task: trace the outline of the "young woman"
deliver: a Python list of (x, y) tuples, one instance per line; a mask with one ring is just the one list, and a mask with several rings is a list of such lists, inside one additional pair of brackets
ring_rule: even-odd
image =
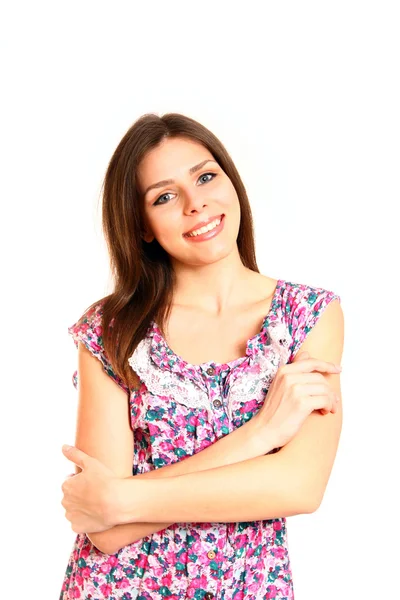
[(330, 290), (261, 275), (256, 263), (251, 212), (245, 189), (231, 158), (220, 141), (200, 123), (174, 112), (160, 117), (150, 113), (137, 120), (120, 142), (105, 173), (102, 220), (115, 284), (113, 293), (90, 306), (69, 330), (78, 348), (78, 369), (72, 381), (79, 391), (76, 442), (65, 455), (76, 467), (76, 473), (66, 478), (62, 486), (65, 514), (77, 534), (64, 577), (60, 599), (178, 600), (188, 598), (211, 600), (271, 599), (288, 600), (294, 597), (285, 517), (315, 511), (321, 503), (337, 451), (342, 421), (339, 366), (343, 348), (343, 316), (339, 296)]

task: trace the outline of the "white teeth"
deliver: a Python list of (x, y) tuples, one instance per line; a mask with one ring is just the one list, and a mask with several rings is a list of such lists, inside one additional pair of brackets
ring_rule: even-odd
[(190, 237), (193, 236), (201, 235), (201, 234), (211, 230), (220, 224), (222, 218), (218, 218), (213, 221), (206, 226), (205, 226), (185, 235)]

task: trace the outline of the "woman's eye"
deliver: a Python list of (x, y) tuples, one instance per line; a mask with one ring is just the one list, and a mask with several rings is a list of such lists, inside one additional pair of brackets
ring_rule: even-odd
[(164, 194), (157, 198), (157, 199), (154, 204), (155, 205), (161, 204), (165, 204), (165, 202), (160, 202), (160, 199), (165, 198), (163, 197), (167, 196), (171, 194), (167, 193), (165, 194)]
[[(210, 181), (216, 177), (218, 175), (217, 174), (209, 172), (201, 175), (198, 179), (199, 180), (208, 175), (212, 176), (211, 177), (211, 178), (204, 181), (203, 179), (203, 182), (206, 183)], [(155, 205), (164, 204), (167, 202), (160, 202), (160, 200), (166, 196), (172, 195), (169, 193), (165, 193), (158, 197), (154, 204)]]
[(207, 176), (205, 175), (210, 175), (213, 177), (205, 182), (210, 181), (217, 176), (215, 173), (211, 173), (211, 172), (209, 173), (205, 173), (198, 178), (201, 179), (201, 178)]

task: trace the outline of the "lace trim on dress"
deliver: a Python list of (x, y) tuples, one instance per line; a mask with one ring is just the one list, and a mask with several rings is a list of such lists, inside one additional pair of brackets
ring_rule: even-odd
[[(237, 368), (231, 371), (226, 382), (229, 388), (228, 397), (228, 414), (231, 420), (234, 412), (240, 404), (259, 398), (262, 393), (266, 394), (270, 384), (279, 367), (287, 362), (291, 337), (283, 322), (273, 321), (260, 333), (259, 344), (252, 349), (251, 356)], [(191, 378), (184, 378), (174, 371), (162, 369), (155, 364), (151, 356), (152, 341), (150, 336), (140, 342), (128, 362), (133, 369), (144, 383), (148, 391), (153, 394), (170, 398), (190, 408), (207, 410), (211, 422), (215, 418), (206, 386), (200, 387), (199, 382)]]
[(261, 341), (261, 347), (257, 347), (247, 367), (244, 371), (240, 370), (234, 380), (230, 382), (230, 386), (228, 406), (228, 413), (230, 420), (232, 420), (234, 411), (238, 409), (242, 403), (250, 402), (253, 399), (262, 398), (262, 395), (267, 393), (268, 389), (280, 366), (286, 364), (290, 353), (289, 349), (292, 339), (284, 323), (277, 321), (273, 321), (267, 326), (263, 332), (265, 339)]
[(156, 366), (152, 360), (150, 351), (152, 342), (150, 338), (144, 338), (138, 345), (128, 362), (133, 369), (144, 383), (149, 392), (156, 395), (168, 397), (173, 399), (180, 403), (192, 408), (203, 409), (210, 410), (210, 403), (206, 389), (201, 389), (194, 381), (180, 378), (179, 375), (171, 371), (163, 370)]

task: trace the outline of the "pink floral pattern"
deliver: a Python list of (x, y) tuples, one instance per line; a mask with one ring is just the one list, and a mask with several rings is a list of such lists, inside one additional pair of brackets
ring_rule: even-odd
[[(328, 304), (339, 296), (332, 291), (279, 279), (277, 283), (270, 308), (258, 333), (248, 341), (245, 356), (224, 364), (209, 362), (198, 365), (190, 364), (171, 350), (154, 320), (129, 361), (141, 380), (139, 390), (129, 390), (113, 371), (102, 346), (101, 302), (68, 329), (77, 345), (80, 340), (102, 363), (104, 369), (129, 396), (131, 420), (134, 436), (133, 476), (177, 462), (200, 451), (241, 426), (256, 414), (265, 400), (269, 386), (280, 366), (291, 362), (306, 337)], [(84, 534), (77, 534), (68, 562), (59, 600), (79, 599), (84, 600), (184, 600), (238, 600), (247, 599), (294, 600), (294, 594), (285, 517), (250, 522), (216, 523), (176, 523), (122, 548), (112, 556), (99, 551)], [(73, 385), (77, 387), (78, 373), (73, 373)]]

